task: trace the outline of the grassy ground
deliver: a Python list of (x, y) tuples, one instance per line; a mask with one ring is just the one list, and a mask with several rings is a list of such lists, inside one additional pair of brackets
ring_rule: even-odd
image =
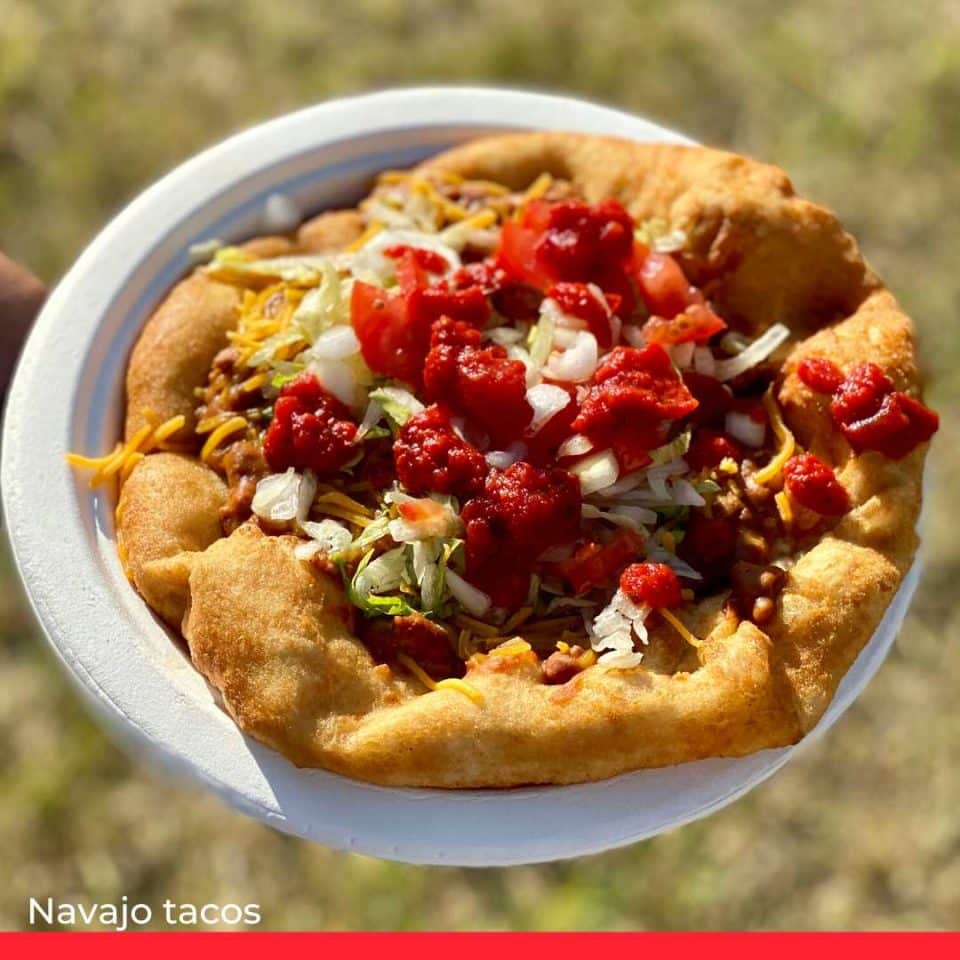
[(105, 219), (160, 172), (233, 129), (293, 107), (356, 89), (429, 80), (487, 81), (576, 91), (653, 116), (709, 141), (781, 163), (804, 192), (836, 208), (917, 320), (933, 401), (946, 414), (930, 478), (925, 581), (896, 650), (870, 689), (829, 736), (766, 786), (708, 821), (623, 851), (554, 866), (486, 871), (411, 868), (335, 853), (275, 834), (224, 809), (210, 797), (162, 778), (120, 753), (89, 721), (27, 620), (6, 563), (0, 574), (0, 928), (23, 926), (27, 896), (104, 900), (259, 902), (267, 928), (895, 928), (960, 926), (960, 718), (956, 712), (959, 551), (952, 521), (960, 505), (957, 418), (960, 286), (955, 263), (960, 237), (960, 165), (960, 11), (953, 0), (894, 3), (660, 2), (585, 4), (571, 0), (420, 2), (170, 2), (162, 4), (0, 0), (0, 245), (53, 281)]

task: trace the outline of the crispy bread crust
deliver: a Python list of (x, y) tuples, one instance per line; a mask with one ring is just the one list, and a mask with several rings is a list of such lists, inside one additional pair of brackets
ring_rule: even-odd
[[(713, 149), (644, 144), (572, 134), (538, 132), (481, 139), (427, 161), (423, 172), (444, 170), (523, 188), (544, 171), (569, 179), (589, 201), (617, 197), (637, 219), (663, 217), (691, 238), (683, 266), (724, 314), (757, 332), (780, 320), (798, 336), (777, 389), (784, 416), (802, 444), (835, 467), (854, 503), (849, 514), (790, 568), (774, 621), (763, 632), (750, 622), (732, 623), (710, 599), (683, 608), (683, 616), (705, 640), (696, 669), (670, 674), (590, 668), (559, 688), (542, 685), (533, 653), (489, 658), (470, 667), (466, 679), (484, 695), (481, 705), (450, 689), (430, 692), (376, 664), (345, 625), (346, 602), (338, 582), (293, 557), (293, 538), (266, 536), (251, 524), (222, 539), (214, 528), (225, 491), (220, 479), (194, 458), (155, 453), (136, 467), (122, 493), (119, 526), (136, 586), (167, 622), (182, 625), (194, 662), (217, 689), (240, 728), (304, 766), (320, 766), (381, 784), (451, 787), (587, 782), (631, 770), (717, 756), (736, 756), (796, 742), (817, 723), (847, 669), (874, 631), (913, 557), (925, 446), (897, 462), (869, 452), (857, 457), (831, 425), (826, 405), (800, 382), (795, 368), (804, 355), (827, 355), (844, 367), (867, 358), (879, 364), (903, 391), (919, 392), (911, 322), (865, 264), (855, 244), (831, 213), (795, 195), (781, 170)], [(192, 390), (201, 384), (235, 312), (234, 292), (197, 274), (178, 285), (147, 325), (129, 366), (127, 432), (137, 428), (139, 406), (148, 405), (161, 415), (192, 414)], [(361, 229), (355, 214), (334, 212), (302, 226), (295, 243), (302, 249), (327, 250), (349, 243)]]

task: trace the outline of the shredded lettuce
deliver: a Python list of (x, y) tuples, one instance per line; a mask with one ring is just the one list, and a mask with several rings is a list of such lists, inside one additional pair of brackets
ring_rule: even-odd
[(372, 547), (363, 557), (347, 587), (348, 599), (368, 616), (381, 615), (395, 616), (408, 615), (415, 610), (403, 597), (389, 593), (400, 588), (403, 583), (407, 558), (404, 548), (396, 548), (373, 558), (375, 552)]
[(393, 426), (398, 429), (403, 426), (410, 417), (424, 409), (423, 404), (411, 393), (403, 388), (392, 386), (383, 386), (369, 392), (369, 399), (377, 401), (381, 406), (385, 414)]
[(687, 429), (672, 440), (665, 444), (650, 451), (649, 455), (653, 466), (664, 465), (685, 455), (689, 449), (691, 438), (691, 430)]
[(349, 300), (344, 295), (347, 282), (342, 280), (330, 259), (322, 259), (319, 268), (320, 284), (306, 293), (293, 315), (292, 324), (310, 344), (313, 344), (324, 331), (335, 325), (349, 322)]

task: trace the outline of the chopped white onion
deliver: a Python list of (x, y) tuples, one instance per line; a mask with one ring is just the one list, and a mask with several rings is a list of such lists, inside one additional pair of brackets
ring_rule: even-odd
[(591, 646), (594, 651), (601, 654), (597, 662), (605, 667), (626, 668), (638, 666), (644, 654), (634, 649), (634, 636), (644, 643), (649, 639), (643, 622), (650, 611), (648, 607), (635, 604), (619, 589), (608, 604), (592, 621), (585, 614), (584, 621), (591, 639)]
[(619, 474), (619, 465), (616, 457), (611, 450), (605, 450), (587, 457), (572, 466), (569, 471), (576, 475), (580, 482), (582, 496), (586, 496), (597, 491), (602, 490), (616, 482)]
[(644, 532), (645, 526), (657, 524), (657, 514), (653, 511), (642, 507), (630, 506), (622, 506), (606, 511), (588, 503), (582, 503), (581, 508), (581, 516), (585, 519), (594, 519), (605, 520), (616, 525), (639, 532)]
[(728, 411), (725, 417), (725, 431), (736, 439), (747, 446), (757, 448), (763, 445), (766, 435), (766, 423), (756, 421), (747, 413), (736, 411)]
[(739, 353), (728, 359), (717, 360), (715, 364), (715, 377), (723, 382), (731, 380), (764, 360), (774, 352), (779, 346), (789, 338), (791, 332), (784, 324), (776, 323), (767, 330), (757, 339), (750, 343)]
[(223, 241), (218, 238), (210, 238), (190, 245), (188, 249), (188, 254), (191, 264), (199, 265), (209, 262), (224, 245)]
[(648, 485), (654, 496), (663, 501), (672, 502), (672, 494), (667, 490), (666, 482), (669, 477), (677, 476), (686, 472), (688, 468), (687, 463), (681, 458), (677, 458), (664, 464), (651, 467), (647, 469), (646, 473)]
[(553, 416), (568, 406), (571, 398), (567, 391), (561, 387), (554, 385), (542, 383), (529, 388), (526, 393), (526, 399), (533, 410), (533, 415), (528, 427), (532, 434), (537, 434)]
[(310, 540), (298, 543), (294, 548), (294, 556), (297, 560), (304, 561), (308, 561), (321, 552), (322, 548), (318, 542)]
[(378, 425), (384, 414), (383, 406), (375, 399), (370, 399), (361, 422), (358, 428), (357, 437), (362, 438), (371, 430)]
[(524, 331), (515, 327), (507, 326), (499, 326), (491, 329), (486, 332), (486, 336), (495, 343), (502, 346), (507, 346), (518, 343), (523, 340), (525, 335)]
[(519, 441), (515, 441), (508, 446), (505, 450), (494, 451), (490, 451), (485, 454), (485, 458), (487, 463), (490, 467), (495, 469), (504, 470), (525, 457), (527, 453), (527, 446), (523, 443)]
[(332, 359), (341, 359), (360, 352), (360, 343), (352, 327), (345, 324), (339, 324), (326, 330), (317, 337), (310, 351), (311, 355), (319, 358)]
[(599, 356), (598, 344), (594, 335), (587, 331), (578, 331), (576, 343), (558, 355), (552, 354), (546, 366), (546, 372), (553, 379), (566, 382), (580, 382), (588, 380), (596, 370)]
[(347, 527), (333, 519), (327, 518), (317, 522), (304, 520), (300, 524), (301, 530), (321, 549), (327, 553), (336, 553), (348, 548), (353, 540), (352, 534)]
[(390, 521), (388, 529), (392, 538), (397, 542), (411, 542), (432, 538), (443, 538), (455, 536), (462, 531), (462, 521), (449, 505), (441, 503), (430, 497), (416, 499), (412, 497), (401, 502), (399, 508), (400, 516)]
[(686, 232), (680, 228), (674, 228), (668, 232), (654, 237), (652, 245), (655, 251), (661, 253), (672, 253), (682, 250), (686, 245), (688, 241)]
[(309, 470), (300, 475), (291, 467), (285, 473), (269, 475), (259, 481), (252, 501), (251, 508), (254, 514), (263, 519), (275, 522), (287, 522), (292, 520), (305, 521), (307, 517), (316, 492), (317, 482), (315, 475)]
[(488, 611), (491, 605), (491, 598), (485, 593), (469, 583), (453, 570), (448, 568), (446, 572), (446, 582), (451, 594), (472, 616), (482, 616)]
[(355, 365), (342, 360), (315, 356), (311, 351), (307, 356), (307, 369), (314, 374), (323, 386), (327, 390), (348, 407), (354, 407), (360, 399), (361, 385)]
[(383, 283), (395, 276), (396, 261), (383, 255), (383, 251), (392, 246), (408, 246), (419, 249), (424, 249), (438, 254), (447, 262), (447, 273), (455, 271), (461, 266), (460, 257), (453, 248), (440, 240), (436, 235), (408, 229), (385, 229), (374, 235), (358, 250), (353, 254), (351, 267), (355, 274), (369, 274)]
[(303, 213), (299, 205), (287, 195), (279, 193), (272, 193), (267, 198), (262, 213), (262, 225), (266, 233), (289, 233), (297, 227), (303, 218)]
[(676, 366), (681, 369), (687, 369), (692, 365), (695, 348), (693, 340), (688, 342), (673, 344), (670, 348), (671, 359)]
[(715, 376), (715, 371), (716, 363), (710, 348), (705, 346), (698, 346), (694, 349), (693, 356), (693, 367), (696, 372), (703, 375), (712, 377)]
[(581, 331), (577, 329), (564, 327), (558, 327), (555, 332), (553, 342), (555, 346), (565, 350), (574, 346), (577, 342), (578, 336)]
[(679, 506), (685, 506), (700, 507), (705, 505), (705, 501), (703, 497), (693, 486), (690, 482), (682, 478), (675, 478), (672, 482), (672, 502)]
[(627, 474), (621, 477), (614, 483), (597, 491), (597, 495), (605, 499), (610, 499), (617, 498), (633, 490), (641, 484), (645, 478), (645, 471), (636, 471)]
[(646, 346), (646, 340), (643, 334), (641, 327), (634, 324), (625, 324), (622, 329), (621, 334), (624, 340), (632, 347), (639, 348)]
[(582, 434), (574, 434), (566, 439), (560, 446), (557, 451), (557, 459), (572, 456), (580, 456), (588, 452), (593, 449), (593, 443), (589, 438)]

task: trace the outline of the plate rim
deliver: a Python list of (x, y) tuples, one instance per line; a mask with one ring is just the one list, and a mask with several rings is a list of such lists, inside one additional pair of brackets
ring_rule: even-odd
[[(470, 127), (559, 128), (691, 144), (690, 138), (641, 117), (579, 98), (480, 86), (431, 86), (395, 89), (332, 100), (304, 108), (241, 131), (191, 157), (140, 193), (93, 239), (52, 292), (24, 348), (7, 401), (0, 472), (5, 523), (16, 570), (40, 630), (74, 682), (111, 733), (129, 745), (146, 749), (155, 762), (200, 782), (238, 810), (283, 831), (340, 849), (411, 863), (474, 866), (500, 866), (541, 862), (595, 853), (641, 840), (716, 812), (780, 770), (797, 751), (825, 732), (858, 696), (887, 654), (916, 585), (919, 567), (916, 562), (887, 610), (884, 622), (848, 672), (820, 724), (799, 745), (728, 760), (709, 760), (653, 771), (639, 771), (595, 783), (495, 791), (451, 791), (382, 787), (356, 782), (325, 771), (298, 771), (278, 754), (242, 735), (223, 714), (234, 735), (214, 723), (217, 745), (244, 746), (265, 781), (253, 787), (254, 768), (239, 766), (210, 746), (158, 738), (108, 687), (118, 682), (103, 660), (86, 662), (68, 635), (73, 625), (65, 605), (80, 602), (81, 621), (95, 624), (97, 606), (84, 608), (85, 590), (64, 586), (57, 570), (48, 570), (49, 542), (39, 535), (41, 521), (49, 538), (50, 519), (37, 517), (55, 496), (76, 482), (56, 473), (27, 489), (27, 463), (40, 467), (37, 452), (27, 449), (37, 437), (61, 448), (74, 427), (77, 410), (66, 420), (40, 410), (41, 430), (25, 430), (41, 385), (40, 358), (46, 350), (63, 350), (72, 333), (58, 328), (74, 303), (88, 303), (91, 278), (103, 276), (120, 240), (175, 195), (185, 193), (181, 200), (211, 189), (213, 175), (225, 164), (262, 173), (268, 154), (281, 164), (290, 159), (279, 146), (290, 133), (315, 124), (314, 149), (329, 147), (337, 137), (375, 136), (389, 128), (419, 129), (433, 125)], [(419, 828), (410, 808), (432, 807), (436, 817), (480, 817), (484, 823), (495, 823), (499, 808), (518, 816), (518, 803), (540, 818), (543, 807), (597, 800), (610, 803), (615, 792), (636, 798), (643, 789), (634, 784), (663, 779), (663, 770), (712, 777), (721, 769), (748, 771), (703, 802), (653, 826), (639, 818), (562, 836), (525, 838), (515, 824), (496, 837), (439, 846), (433, 820)], [(317, 821), (332, 812), (315, 798), (311, 816), (284, 796), (284, 787), (294, 782), (345, 795), (343, 819)], [(408, 832), (397, 835), (374, 833), (349, 824), (363, 798), (379, 811), (393, 808)], [(86, 573), (98, 561), (75, 540), (78, 532), (99, 536), (78, 506), (68, 512), (64, 543), (77, 549), (71, 561)], [(73, 334), (78, 357), (88, 360), (106, 313)], [(128, 289), (137, 265), (125, 260), (130, 276), (113, 264), (114, 298)], [(128, 621), (135, 616), (115, 583), (92, 586), (101, 603), (111, 585), (113, 602), (124, 607)], [(75, 369), (62, 371), (66, 391), (80, 381), (84, 364), (78, 361)], [(151, 663), (150, 683), (164, 683), (164, 671)], [(152, 690), (148, 708), (156, 712), (162, 702)], [(143, 611), (147, 608), (130, 588), (126, 589)], [(263, 800), (272, 790), (274, 806)], [(202, 761), (189, 752), (201, 749)]]

